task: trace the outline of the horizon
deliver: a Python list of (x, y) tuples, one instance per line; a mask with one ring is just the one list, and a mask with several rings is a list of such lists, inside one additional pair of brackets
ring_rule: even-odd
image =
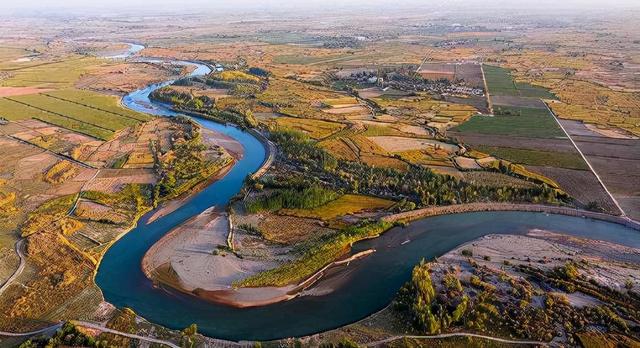
[[(329, 10), (371, 11), (380, 10), (433, 9), (437, 11), (448, 10), (457, 11), (464, 10), (468, 11), (488, 9), (514, 11), (521, 10), (536, 10), (545, 11), (550, 10), (575, 11), (640, 9), (640, 2), (632, 0), (616, 0), (612, 1), (598, 0), (572, 0), (559, 2), (550, 0), (541, 0), (533, 4), (527, 1), (487, 0), (481, 2), (468, 0), (456, 0), (445, 3), (432, 1), (404, 0), (395, 1), (385, 0), (376, 0), (366, 1), (358, 0), (346, 2), (334, 0), (310, 0), (303, 3), (289, 0), (273, 0), (257, 2), (250, 0), (239, 0), (232, 3), (221, 1), (192, 0), (187, 4), (174, 0), (159, 0), (153, 3), (152, 13), (160, 13), (169, 11), (176, 12), (190, 12), (197, 10), (204, 12), (215, 11), (236, 11), (243, 12), (250, 11), (297, 12), (306, 11)], [(148, 3), (141, 0), (115, 0), (106, 2), (102, 1), (88, 3), (81, 0), (25, 0), (20, 2), (1, 3), (0, 8), (5, 15), (28, 14), (56, 14), (61, 11), (71, 11), (78, 13), (97, 14), (96, 11), (112, 10), (119, 13), (137, 11), (143, 9), (150, 9)], [(110, 13), (99, 13), (104, 16)]]

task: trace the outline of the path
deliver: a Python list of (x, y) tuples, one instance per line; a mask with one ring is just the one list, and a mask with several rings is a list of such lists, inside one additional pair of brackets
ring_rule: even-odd
[(20, 239), (20, 240), (16, 242), (15, 247), (16, 252), (20, 259), (20, 263), (18, 267), (14, 273), (8, 278), (0, 288), (0, 296), (8, 287), (23, 271), (25, 267), (26, 263), (25, 256), (23, 251), (24, 243), (24, 239)]
[(487, 103), (488, 108), (491, 115), (494, 115), (493, 102), (492, 102), (488, 86), (484, 69), (484, 64), (481, 63), (480, 66), (481, 71), (483, 80)]
[(396, 340), (403, 339), (435, 339), (457, 337), (475, 337), (498, 342), (502, 343), (513, 344), (519, 344), (541, 346), (548, 346), (549, 344), (545, 342), (536, 341), (518, 340), (511, 340), (505, 339), (489, 336), (477, 334), (469, 333), (451, 333), (449, 334), (445, 334), (425, 336), (411, 335), (405, 335), (393, 336), (386, 339), (374, 342), (369, 343), (364, 346), (369, 347), (373, 347), (392, 342)]
[(626, 214), (618, 202), (612, 194), (608, 189), (597, 173), (594, 168), (583, 153), (559, 120), (557, 116), (548, 105), (548, 104), (541, 99), (545, 105), (545, 106), (556, 122), (565, 134), (587, 165), (605, 191), (610, 197), (613, 202), (621, 213), (621, 217), (632, 221)]

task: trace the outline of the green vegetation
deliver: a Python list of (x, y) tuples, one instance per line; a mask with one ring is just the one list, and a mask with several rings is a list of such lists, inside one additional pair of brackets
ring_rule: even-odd
[(355, 213), (366, 210), (387, 209), (394, 205), (393, 201), (388, 200), (376, 197), (360, 195), (347, 194), (341, 196), (338, 198), (320, 206), (318, 206), (312, 209), (306, 208), (285, 211), (284, 214), (302, 217), (316, 218), (324, 220), (330, 220), (337, 217)]
[(160, 179), (154, 188), (153, 197), (154, 206), (163, 201), (174, 198), (192, 188), (197, 184), (207, 179), (224, 167), (229, 164), (232, 159), (224, 153), (224, 149), (218, 148), (218, 157), (211, 158), (206, 155), (204, 151), (211, 150), (202, 141), (202, 137), (199, 126), (193, 123), (191, 119), (184, 117), (179, 117), (175, 121), (190, 124), (189, 130), (184, 135), (184, 139), (175, 142), (173, 148), (167, 153), (163, 153), (159, 148), (155, 148), (156, 170)]
[(499, 95), (514, 96), (549, 99), (556, 99), (556, 96), (547, 89), (543, 87), (531, 85), (531, 84), (514, 81), (512, 76), (510, 70), (494, 66), (484, 65), (483, 67), (489, 91), (491, 95)]
[(146, 121), (151, 119), (152, 117), (146, 114), (140, 113), (121, 106), (119, 97), (100, 94), (85, 90), (71, 89), (65, 89), (63, 90), (59, 90), (47, 92), (46, 95), (62, 99), (66, 101), (77, 103), (91, 108), (124, 117), (136, 119), (140, 121)]
[(306, 136), (298, 132), (288, 131), (277, 131), (272, 133), (271, 138), (280, 148), (285, 159), (290, 161), (298, 166), (311, 177), (322, 175), (336, 186), (350, 193), (357, 193), (398, 198), (396, 199), (408, 198), (419, 206), (455, 204), (490, 200), (498, 202), (518, 201), (544, 203), (558, 203), (565, 197), (555, 190), (544, 186), (540, 187), (526, 188), (486, 186), (468, 183), (453, 177), (437, 174), (427, 168), (416, 166), (409, 167), (407, 171), (403, 172), (388, 168), (371, 167), (363, 163), (343, 160), (339, 161), (320, 148)]
[(139, 216), (150, 209), (152, 205), (151, 196), (152, 198), (152, 190), (149, 185), (131, 184), (126, 184), (119, 193), (111, 194), (95, 191), (85, 191), (81, 193), (81, 198), (88, 200), (113, 208), (117, 212), (129, 217), (134, 222)]
[(263, 272), (237, 282), (233, 285), (241, 287), (284, 286), (301, 282), (341, 256), (348, 252), (352, 244), (358, 241), (376, 236), (392, 227), (392, 224), (387, 222), (377, 222), (373, 223), (365, 223), (359, 226), (351, 226), (328, 238), (319, 245), (311, 248), (301, 257), (294, 261), (286, 263), (274, 269)]
[(56, 61), (34, 61), (14, 67), (3, 68), (3, 71), (10, 72), (11, 77), (1, 81), (1, 86), (24, 87), (30, 87), (36, 85), (41, 88), (70, 88), (85, 72), (88, 67), (93, 66), (98, 62), (97, 59), (74, 55), (66, 57), (62, 60)]
[(451, 301), (456, 304), (452, 306), (448, 306), (449, 310), (441, 305), (437, 305), (436, 293), (430, 272), (430, 265), (423, 261), (413, 269), (411, 280), (400, 290), (394, 306), (399, 310), (410, 313), (413, 322), (415, 327), (422, 332), (430, 334), (436, 334), (446, 329), (452, 324), (459, 322), (465, 314), (468, 308), (469, 302), (469, 297), (464, 294), (462, 286), (457, 278), (452, 273), (445, 276), (445, 284), (450, 296), (456, 299)]
[(55, 229), (59, 228), (64, 233), (71, 232), (77, 229), (81, 224), (75, 220), (65, 217), (73, 205), (78, 195), (72, 194), (51, 199), (47, 201), (34, 210), (29, 213), (26, 221), (21, 229), (22, 236), (26, 237), (34, 233), (49, 229)]
[(219, 73), (213, 76), (225, 81), (234, 82), (245, 82), (256, 83), (261, 82), (259, 78), (241, 71), (233, 70), (228, 71), (224, 71)]
[(124, 116), (83, 105), (78, 103), (65, 100), (43, 94), (28, 95), (12, 97), (11, 99), (29, 106), (87, 123), (95, 127), (101, 128), (112, 131), (116, 131), (128, 127), (138, 124), (140, 120), (128, 116)]
[(501, 106), (495, 109), (495, 116), (491, 117), (487, 116), (474, 116), (466, 122), (452, 129), (461, 132), (504, 135), (543, 138), (553, 138), (564, 137), (565, 135), (554, 119), (552, 115), (545, 109), (519, 107)]
[(68, 322), (59, 329), (56, 332), (51, 338), (43, 337), (38, 337), (30, 339), (22, 343), (18, 348), (33, 348), (66, 347), (86, 347), (105, 348), (110, 347), (106, 341), (97, 341), (92, 337), (82, 332), (74, 325)]
[(100, 139), (107, 140), (113, 136), (113, 131), (92, 125), (83, 121), (65, 116), (56, 114), (45, 110), (32, 107), (7, 98), (0, 98), (0, 115), (14, 121), (33, 118), (64, 128)]
[(177, 91), (169, 87), (164, 87), (151, 93), (150, 98), (159, 101), (172, 104), (174, 108), (188, 112), (195, 112), (201, 117), (224, 123), (227, 122), (250, 128), (257, 126), (257, 121), (250, 110), (231, 109), (219, 110), (215, 107), (215, 100), (207, 96), (195, 96), (190, 93)]
[(536, 166), (549, 166), (561, 168), (584, 170), (588, 170), (588, 166), (577, 152), (567, 153), (569, 152), (554, 152), (550, 151), (491, 146), (480, 145), (475, 147), (475, 149), (514, 163)]
[(245, 203), (245, 207), (249, 213), (256, 213), (262, 211), (276, 211), (284, 208), (291, 209), (310, 209), (318, 207), (338, 198), (340, 194), (334, 191), (317, 186), (313, 186), (302, 190), (290, 189), (284, 189), (274, 190), (266, 196), (257, 198)]

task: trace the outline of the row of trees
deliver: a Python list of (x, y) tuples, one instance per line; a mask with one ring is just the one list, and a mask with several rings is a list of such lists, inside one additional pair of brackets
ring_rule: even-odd
[(351, 192), (390, 197), (398, 199), (404, 198), (420, 206), (457, 204), (483, 201), (506, 202), (513, 201), (556, 204), (568, 198), (545, 184), (531, 188), (499, 187), (472, 184), (454, 177), (435, 173), (429, 169), (419, 166), (412, 166), (406, 171), (399, 171), (394, 169), (373, 167), (363, 163), (354, 161), (337, 160), (302, 133), (293, 131), (273, 131), (270, 138), (278, 145), (284, 159), (311, 176), (321, 177), (335, 186)]

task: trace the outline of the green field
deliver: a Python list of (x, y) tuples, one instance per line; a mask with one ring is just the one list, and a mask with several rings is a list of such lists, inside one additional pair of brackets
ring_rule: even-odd
[(119, 97), (100, 94), (88, 91), (75, 89), (64, 89), (45, 93), (48, 95), (63, 99), (95, 108), (122, 116), (133, 118), (142, 121), (146, 121), (151, 119), (150, 115), (136, 112), (120, 106), (120, 99)]
[(483, 67), (488, 88), (491, 95), (504, 96), (514, 96), (538, 98), (549, 99), (557, 99), (555, 95), (554, 95), (545, 88), (539, 86), (535, 86), (527, 83), (515, 82), (511, 74), (510, 70), (494, 66), (484, 65)]
[(473, 148), (479, 151), (507, 160), (513, 163), (536, 166), (549, 166), (561, 168), (584, 170), (588, 170), (588, 166), (577, 152), (568, 153), (566, 152), (557, 152), (527, 149), (479, 145)]
[(117, 98), (80, 90), (61, 90), (47, 93), (12, 97), (8, 98), (0, 98), (0, 116), (12, 120), (20, 120), (34, 118), (103, 140), (108, 140), (119, 130), (133, 126), (143, 121), (150, 120), (150, 116), (134, 112), (119, 106)]
[(492, 117), (486, 116), (474, 116), (466, 122), (454, 128), (455, 131), (486, 134), (493, 134), (519, 136), (539, 138), (551, 138), (564, 137), (565, 135), (558, 125), (551, 114), (545, 109), (516, 107), (500, 106), (495, 109), (497, 115)]
[(10, 72), (12, 76), (8, 79), (1, 81), (0, 86), (24, 87), (35, 86), (42, 88), (67, 88), (72, 86), (80, 77), (84, 73), (86, 68), (96, 63), (96, 59), (77, 56), (75, 56), (63, 61), (44, 62), (36, 60), (24, 63), (8, 63), (0, 65), (0, 70)]

